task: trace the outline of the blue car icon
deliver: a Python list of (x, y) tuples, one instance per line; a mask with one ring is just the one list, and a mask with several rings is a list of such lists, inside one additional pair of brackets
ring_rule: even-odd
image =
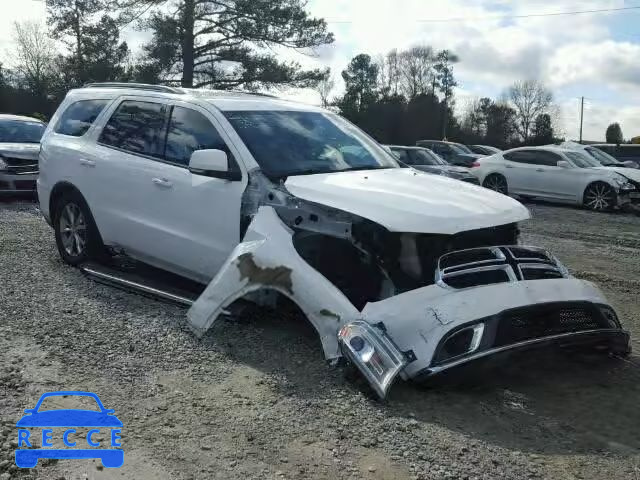
[[(69, 427), (64, 436), (65, 446), (75, 446), (76, 442), (72, 444), (68, 442), (68, 433), (75, 433), (74, 428), (92, 427), (118, 430), (111, 430), (112, 441), (111, 445), (114, 446), (114, 432), (118, 433), (123, 424), (114, 414), (114, 410), (105, 408), (97, 395), (91, 392), (73, 391), (48, 392), (42, 395), (33, 409), (25, 409), (25, 415), (15, 425), (20, 428), (30, 427), (43, 428), (43, 447), (45, 436), (45, 428)], [(54, 449), (50, 448), (30, 449), (16, 449), (15, 454), (16, 466), (23, 468), (30, 468), (35, 467), (39, 459), (77, 459), (100, 458), (104, 467), (115, 468), (122, 466), (124, 459), (124, 454), (121, 448)], [(95, 399), (100, 411), (77, 409), (61, 409), (38, 411), (41, 405), (45, 399), (54, 396), (68, 396), (89, 397)], [(87, 445), (100, 445), (92, 440), (92, 432), (96, 433), (100, 430), (91, 430), (87, 435)], [(27, 438), (22, 438), (22, 434), (19, 430), (19, 448), (24, 442), (29, 447), (28, 436), (29, 432), (25, 431)], [(116, 434), (115, 438), (120, 438)]]

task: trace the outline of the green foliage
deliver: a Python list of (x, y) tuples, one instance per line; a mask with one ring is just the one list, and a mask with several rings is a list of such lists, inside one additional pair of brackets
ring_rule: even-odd
[[(148, 78), (153, 77), (166, 83), (176, 83), (186, 87), (211, 87), (225, 89), (241, 87), (251, 89), (282, 85), (301, 87), (313, 86), (326, 75), (325, 69), (303, 70), (298, 63), (280, 61), (274, 49), (282, 48), (305, 49), (317, 47), (333, 42), (333, 35), (328, 33), (325, 20), (309, 17), (304, 8), (304, 2), (300, 0), (231, 0), (224, 2), (213, 0), (173, 0), (171, 9), (175, 14), (167, 14), (165, 9), (156, 9), (143, 25), (153, 31), (153, 39), (145, 48), (145, 59), (139, 72)], [(128, 9), (154, 7), (159, 3), (154, 0), (127, 0)]]
[(623, 133), (620, 124), (616, 122), (616, 123), (611, 124), (607, 127), (605, 137), (606, 135), (606, 143), (619, 144), (624, 143)]
[(536, 118), (534, 128), (534, 134), (532, 144), (535, 145), (547, 145), (553, 143), (554, 139), (554, 130), (552, 124), (551, 118), (549, 114), (541, 114)]

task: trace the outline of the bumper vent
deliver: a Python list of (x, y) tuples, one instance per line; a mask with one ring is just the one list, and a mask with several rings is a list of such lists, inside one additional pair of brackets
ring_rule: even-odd
[(515, 310), (507, 313), (499, 319), (493, 346), (498, 347), (533, 339), (568, 333), (611, 328), (613, 327), (608, 320), (598, 309), (592, 306), (580, 305), (548, 310), (530, 309)]
[(565, 267), (552, 255), (545, 250), (535, 247), (510, 246), (476, 248), (452, 252), (440, 257), (436, 274), (436, 282), (442, 286), (459, 289), (499, 283), (513, 282), (527, 280), (552, 279), (567, 278), (569, 275)]

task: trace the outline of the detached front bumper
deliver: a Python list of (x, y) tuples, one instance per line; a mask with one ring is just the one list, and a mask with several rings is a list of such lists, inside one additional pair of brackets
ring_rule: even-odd
[(21, 174), (17, 174), (2, 172), (0, 172), (0, 194), (21, 193), (34, 193), (36, 190), (36, 184), (38, 176), (38, 173)]

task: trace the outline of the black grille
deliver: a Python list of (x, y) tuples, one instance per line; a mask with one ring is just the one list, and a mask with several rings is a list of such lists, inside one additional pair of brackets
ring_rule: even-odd
[(2, 159), (7, 165), (6, 173), (15, 174), (22, 174), (34, 172), (38, 172), (38, 159), (23, 159), (11, 157), (3, 157)]
[(494, 347), (504, 346), (528, 340), (561, 334), (606, 328), (612, 328), (609, 322), (595, 306), (589, 305), (583, 305), (540, 310), (533, 308), (518, 309), (507, 312), (500, 317), (498, 321), (494, 343)]
[(13, 182), (16, 190), (36, 190), (37, 186), (36, 185), (36, 181), (30, 180), (18, 180), (20, 181), (15, 181)]

